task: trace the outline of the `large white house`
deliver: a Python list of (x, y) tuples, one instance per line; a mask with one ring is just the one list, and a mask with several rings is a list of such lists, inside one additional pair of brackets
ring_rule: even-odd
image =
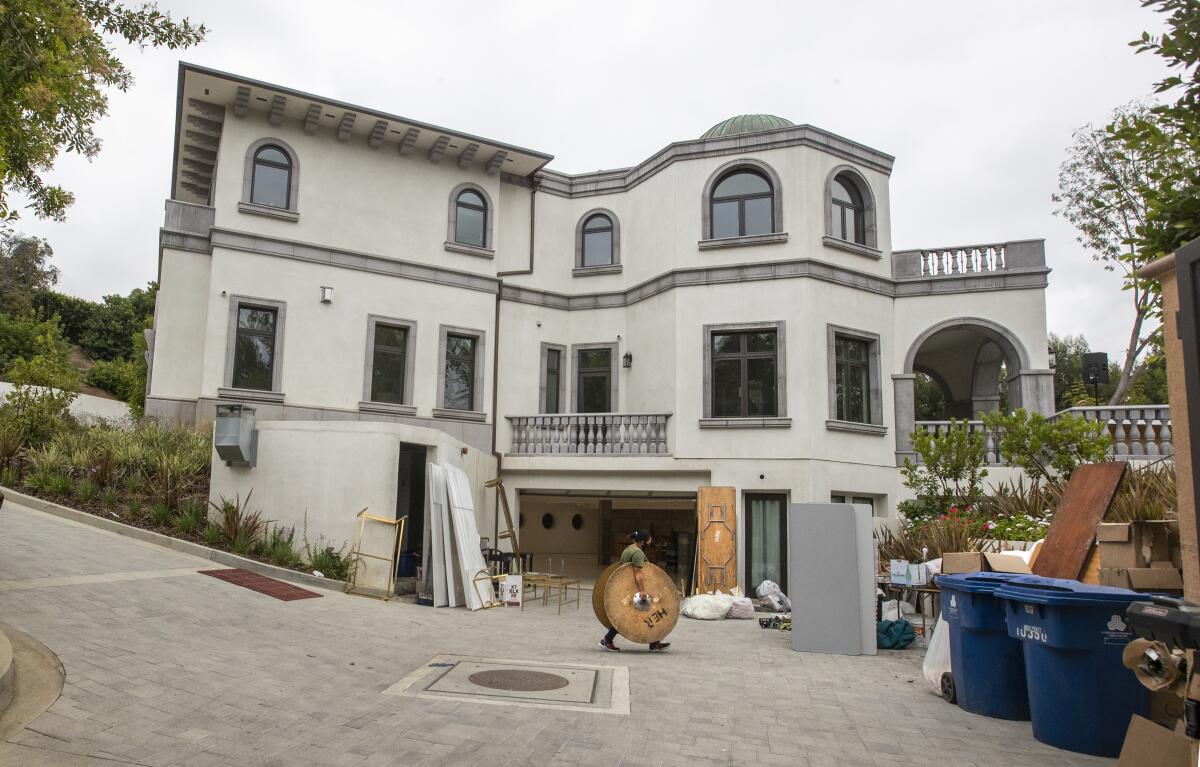
[(894, 251), (890, 223), (890, 155), (814, 127), (766, 115), (736, 116), (626, 168), (576, 175), (553, 171), (546, 153), (185, 63), (180, 68), (173, 178), (160, 240), (160, 280), (146, 412), (161, 419), (205, 425), (223, 402), (255, 406), (258, 437), (254, 468), (214, 462), (212, 497), (249, 492), (265, 514), (339, 543), (349, 539), (355, 512), (409, 513), (418, 546), (426, 460), (459, 463), (475, 481), (481, 534), (496, 540), (496, 503), (481, 482), (500, 475), (520, 516), (519, 541), (539, 566), (590, 574), (619, 549), (629, 528), (652, 528), (663, 564), (683, 578), (696, 528), (696, 495), (701, 486), (734, 486), (738, 500), (739, 572), (748, 584), (782, 578), (788, 501), (870, 502), (879, 517), (891, 516), (903, 490), (897, 466), (909, 449), (914, 423), (914, 375), (922, 372), (937, 381), (952, 417), (998, 408), (1003, 370), (1008, 405), (1048, 413), (1054, 405), (1046, 342), (1045, 291), (1048, 273), (1041, 239)]

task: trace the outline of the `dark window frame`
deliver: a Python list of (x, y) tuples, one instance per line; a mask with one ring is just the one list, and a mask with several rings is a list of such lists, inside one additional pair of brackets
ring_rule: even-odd
[[(459, 191), (455, 198), (454, 242), (461, 245), (485, 249), (489, 248), (488, 237), (488, 222), (489, 212), (487, 198), (476, 189), (469, 187)], [(483, 219), (481, 225), (481, 243), (469, 242), (459, 238), (459, 229), (460, 211), (464, 209), (481, 212)], [(481, 201), (479, 205), (461, 200), (467, 194), (472, 194)]]
[[(779, 417), (779, 398), (778, 385), (780, 360), (779, 355), (780, 335), (775, 327), (766, 327), (758, 329), (723, 330), (713, 330), (709, 335), (711, 389), (709, 393), (711, 418), (772, 418)], [(775, 395), (769, 403), (764, 399), (764, 407), (769, 404), (771, 411), (750, 415), (749, 410), (749, 361), (753, 359), (773, 359), (775, 366)], [(739, 412), (735, 414), (718, 412), (718, 389), (716, 379), (716, 368), (720, 361), (739, 360)], [(767, 351), (749, 351), (747, 340), (751, 335), (769, 334), (774, 337), (774, 349)], [(718, 352), (715, 345), (716, 336), (738, 336), (740, 339), (738, 352)]]
[[(708, 237), (712, 239), (753, 236), (747, 234), (745, 208), (747, 200), (766, 199), (770, 200), (770, 225), (767, 232), (760, 232), (755, 235), (769, 234), (777, 231), (775, 216), (775, 186), (766, 174), (756, 169), (747, 167), (736, 167), (719, 177), (712, 187), (713, 191), (709, 201), (709, 228)], [(767, 185), (768, 191), (764, 193), (738, 194), (717, 197), (717, 188), (735, 175), (746, 174), (758, 177)], [(717, 238), (716, 231), (716, 205), (731, 202), (738, 202), (738, 233)]]
[[(613, 219), (607, 214), (603, 212), (596, 212), (584, 219), (581, 230), (581, 260), (579, 266), (583, 268), (589, 268), (611, 266), (616, 263), (615, 253), (616, 249), (616, 229)], [(602, 263), (591, 264), (587, 263), (588, 250), (587, 243), (589, 234), (599, 233), (608, 232), (609, 238), (607, 260)], [(595, 228), (589, 228), (590, 223), (598, 219), (603, 219), (608, 225)]]
[[(831, 236), (837, 239), (865, 246), (867, 242), (866, 231), (866, 207), (862, 191), (859, 188), (858, 183), (850, 174), (843, 172), (834, 176), (830, 188), (830, 202), (833, 219)], [(833, 183), (839, 184), (848, 191), (848, 195), (852, 198), (849, 202), (836, 199), (833, 193)], [(847, 233), (846, 218), (847, 210), (854, 212), (854, 230), (851, 237), (843, 236)]]
[[(239, 300), (235, 309), (234, 327), (235, 333), (233, 341), (234, 347), (231, 375), (231, 387), (251, 391), (277, 391), (277, 383), (275, 379), (277, 350), (280, 321), (279, 307)], [(239, 385), (239, 371), (237, 350), (238, 342), (243, 337), (269, 338), (270, 356), (267, 363), (271, 384), (266, 388), (243, 385)], [(272, 324), (269, 332), (252, 328), (242, 328), (240, 320), (243, 310), (265, 311), (272, 315)]]
[[(446, 348), (442, 362), (443, 366), (442, 395), (443, 409), (475, 412), (476, 393), (476, 379), (480, 338), (474, 335), (449, 330), (446, 334)], [(464, 408), (452, 405), (447, 398), (447, 378), (445, 374), (451, 360), (459, 362), (468, 362), (470, 374), (467, 378), (468, 387), (468, 407)], [(450, 346), (451, 339), (456, 339), (470, 341), (470, 355), (456, 355), (451, 353)]]
[(780, 579), (778, 583), (785, 594), (787, 593), (788, 549), (787, 525), (788, 497), (787, 493), (779, 492), (747, 492), (744, 497), (745, 520), (746, 526), (746, 550), (745, 583), (748, 588), (754, 588), (758, 585), (753, 582), (753, 573), (752, 546), (754, 528), (751, 510), (751, 503), (756, 500), (777, 500), (781, 503), (780, 526)]
[[(871, 357), (871, 342), (863, 338), (848, 334), (835, 332), (834, 337), (834, 384), (835, 390), (834, 419), (842, 422), (869, 424), (873, 423), (871, 388), (872, 384)], [(848, 388), (838, 386), (844, 370), (862, 378), (862, 418), (851, 417)], [(843, 354), (843, 344), (846, 340), (863, 345), (863, 360), (853, 359)]]
[[(563, 350), (559, 348), (548, 348), (546, 352), (545, 383), (545, 404), (543, 411), (547, 414), (558, 414), (562, 413), (561, 390), (564, 371), (563, 363)], [(551, 365), (552, 360), (555, 364)]]
[[(609, 413), (614, 412), (614, 349), (607, 347), (592, 347), (576, 349), (574, 356), (577, 412), (598, 413)], [(602, 378), (606, 381), (606, 398), (608, 407), (604, 410), (594, 411), (584, 411), (582, 400), (585, 379)], [(583, 354), (603, 352), (608, 355), (608, 364), (604, 367), (585, 367), (582, 362)]]
[[(411, 397), (408, 378), (408, 367), (411, 362), (408, 355), (411, 344), (410, 334), (414, 331), (410, 325), (395, 323), (377, 319), (374, 323), (374, 331), (372, 335), (370, 391), (369, 392), (370, 402), (383, 403), (398, 405), (408, 404), (407, 400)], [(375, 387), (376, 382), (375, 377), (378, 366), (378, 354), (385, 353), (399, 358), (400, 364), (399, 398), (395, 401), (384, 399), (380, 399)], [(399, 347), (388, 344), (381, 344), (378, 331), (380, 327), (403, 331), (403, 342)]]
[[(254, 204), (282, 210), (292, 210), (292, 181), (293, 165), (291, 154), (284, 148), (276, 144), (265, 144), (255, 149), (252, 160), (252, 165), (249, 201)], [(284, 205), (280, 206), (270, 203), (259, 201), (256, 197), (259, 165), (274, 168), (286, 170), (285, 196)], [(271, 160), (260, 159), (260, 155), (268, 150), (275, 150), (286, 158), (286, 163), (281, 163)]]

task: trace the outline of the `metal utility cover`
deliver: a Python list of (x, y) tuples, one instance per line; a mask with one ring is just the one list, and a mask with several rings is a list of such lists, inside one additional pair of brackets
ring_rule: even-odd
[[(504, 663), (460, 662), (427, 687), (426, 691), (533, 701), (588, 704), (593, 701), (596, 673), (593, 669), (522, 666)], [(480, 684), (480, 681), (497, 681), (506, 678), (516, 683), (507, 686), (525, 689), (502, 689), (490, 684)], [(547, 689), (534, 689), (550, 682), (555, 682), (555, 687)], [(537, 681), (543, 684), (530, 684)]]

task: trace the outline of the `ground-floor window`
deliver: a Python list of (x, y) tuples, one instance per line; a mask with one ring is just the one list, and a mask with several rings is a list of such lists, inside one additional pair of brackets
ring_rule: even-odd
[(785, 494), (746, 494), (747, 573), (746, 590), (753, 591), (764, 580), (777, 582), (786, 593), (787, 589), (787, 520), (786, 516), (787, 498)]
[(830, 502), (835, 503), (865, 505), (871, 508), (873, 516), (876, 515), (875, 504), (875, 498), (870, 496), (860, 496), (841, 493), (832, 493)]

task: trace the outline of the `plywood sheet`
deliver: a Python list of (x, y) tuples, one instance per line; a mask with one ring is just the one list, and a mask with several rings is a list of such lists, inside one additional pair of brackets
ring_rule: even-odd
[(694, 593), (705, 593), (717, 590), (728, 592), (737, 586), (736, 537), (736, 489), (732, 487), (699, 487), (698, 492), (697, 550)]
[(488, 572), (480, 547), (480, 539), (476, 522), (476, 513), (469, 478), (460, 468), (448, 463), (442, 465), (445, 473), (448, 504), (452, 521), (456, 565), (461, 587), (464, 593), (464, 603), (469, 610), (478, 610), (484, 606), (484, 597), (490, 598), (486, 591), (482, 596), (478, 588), (491, 589), (491, 581), (477, 588), (474, 579), (481, 574), (486, 576)]
[(1094, 544), (1097, 527), (1108, 511), (1128, 465), (1122, 461), (1093, 464), (1084, 464), (1075, 469), (1063, 492), (1057, 511), (1032, 569), (1035, 575), (1053, 578), (1078, 579), (1081, 575)]

